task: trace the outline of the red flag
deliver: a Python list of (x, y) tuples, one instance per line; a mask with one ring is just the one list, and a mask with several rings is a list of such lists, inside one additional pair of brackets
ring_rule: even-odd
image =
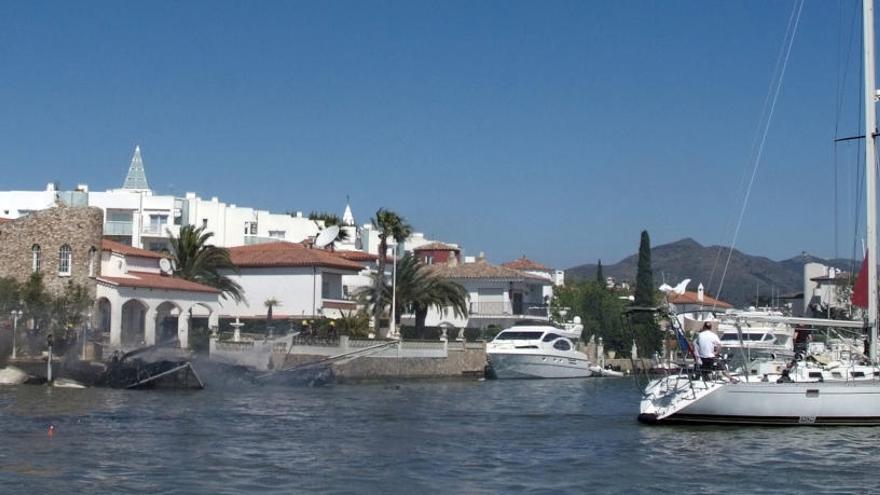
[(851, 298), (852, 305), (865, 308), (868, 308), (868, 257), (866, 252), (866, 254), (855, 282)]

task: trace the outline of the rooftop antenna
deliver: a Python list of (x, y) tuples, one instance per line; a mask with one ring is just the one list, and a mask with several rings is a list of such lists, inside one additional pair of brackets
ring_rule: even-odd
[(314, 243), (315, 247), (323, 248), (333, 243), (337, 239), (340, 230), (338, 226), (332, 225), (322, 230), (316, 238)]

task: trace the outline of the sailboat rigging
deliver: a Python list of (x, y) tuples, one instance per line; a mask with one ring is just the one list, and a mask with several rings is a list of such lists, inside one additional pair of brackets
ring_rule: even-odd
[[(880, 372), (877, 367), (878, 339), (878, 321), (876, 179), (876, 105), (878, 98), (875, 76), (874, 0), (863, 0), (864, 71), (866, 197), (868, 310), (866, 321), (802, 319), (799, 324), (867, 330), (869, 337), (869, 361), (873, 371), (868, 379), (856, 380), (855, 374), (838, 381), (797, 381), (786, 379), (764, 381), (748, 372), (738, 374), (716, 373), (708, 377), (698, 377), (685, 372), (653, 380), (645, 387), (640, 407), (639, 421), (650, 423), (702, 422), (707, 423), (818, 425), (880, 425)], [(673, 316), (673, 328), (680, 339), (684, 333)]]

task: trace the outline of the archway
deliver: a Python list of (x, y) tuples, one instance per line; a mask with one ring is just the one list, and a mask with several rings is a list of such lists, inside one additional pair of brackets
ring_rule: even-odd
[(148, 306), (139, 300), (132, 299), (122, 305), (121, 330), (121, 342), (123, 347), (137, 347), (145, 344), (145, 322)]
[(207, 352), (209, 347), (209, 339), (211, 331), (218, 326), (218, 314), (215, 309), (204, 303), (196, 303), (187, 310), (178, 320), (178, 336), (181, 348), (188, 348), (198, 352)]
[(178, 340), (178, 321), (182, 311), (178, 305), (170, 301), (166, 301), (156, 307), (155, 316), (156, 343), (164, 343)]
[(96, 309), (93, 322), (92, 322), (94, 333), (102, 335), (109, 334), (111, 328), (112, 316), (112, 308), (109, 299), (105, 297), (101, 297), (96, 302)]

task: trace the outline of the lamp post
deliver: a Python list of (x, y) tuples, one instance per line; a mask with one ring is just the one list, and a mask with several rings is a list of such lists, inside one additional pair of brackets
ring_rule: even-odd
[(397, 338), (396, 315), (396, 270), (398, 246), (396, 242), (394, 244), (394, 253), (392, 275), (392, 293), (391, 316), (389, 326), (389, 336), (393, 338)]
[(22, 317), (23, 313), (21, 310), (12, 310), (11, 314), (13, 318), (13, 323), (12, 346), (12, 350), (11, 359), (17, 359), (16, 344), (17, 324), (20, 317)]
[(87, 314), (87, 319), (85, 325), (83, 329), (83, 337), (82, 356), (82, 360), (85, 361), (87, 357), (87, 344), (88, 336), (90, 332), (91, 323), (93, 315), (90, 309)]

